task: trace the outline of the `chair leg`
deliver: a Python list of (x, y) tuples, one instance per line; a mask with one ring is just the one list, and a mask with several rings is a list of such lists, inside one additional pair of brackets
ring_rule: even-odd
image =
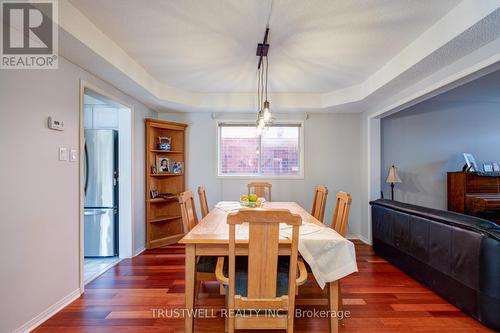
[(201, 285), (201, 282), (203, 281), (197, 280), (196, 279), (194, 291), (194, 295), (195, 299), (194, 301), (195, 305), (197, 300), (198, 300), (198, 296)]
[(234, 333), (235, 319), (231, 314), (228, 314), (227, 323), (227, 332), (230, 333)]
[(330, 316), (329, 319), (330, 333), (338, 333), (338, 319), (339, 301), (338, 292), (339, 294), (338, 281), (328, 283), (328, 295)]
[(294, 331), (294, 314), (290, 315), (289, 313), (288, 316), (287, 328), (286, 332), (289, 333), (293, 333)]
[[(342, 299), (341, 284), (340, 279), (338, 282), (338, 306), (339, 312), (342, 311), (343, 311), (343, 303)], [(343, 326), (345, 326), (345, 321), (343, 317), (340, 320), (340, 324)]]

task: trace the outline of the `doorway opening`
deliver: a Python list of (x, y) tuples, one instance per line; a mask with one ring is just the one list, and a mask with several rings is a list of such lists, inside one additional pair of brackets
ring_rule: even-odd
[(81, 281), (80, 285), (83, 293), (84, 285), (90, 282), (118, 263), (123, 258), (128, 258), (132, 256), (132, 175), (132, 109), (118, 100), (93, 87), (82, 82), (81, 97), (81, 133), (82, 147), (81, 170), (81, 210), (80, 239)]

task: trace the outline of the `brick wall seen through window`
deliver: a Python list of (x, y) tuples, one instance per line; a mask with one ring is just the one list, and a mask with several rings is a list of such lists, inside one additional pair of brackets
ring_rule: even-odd
[(300, 167), (300, 126), (296, 125), (286, 125), (272, 126), (266, 130), (263, 135), (258, 136), (256, 131), (255, 126), (243, 125), (221, 125), (219, 127), (219, 175), (272, 176), (299, 176), (301, 172)]

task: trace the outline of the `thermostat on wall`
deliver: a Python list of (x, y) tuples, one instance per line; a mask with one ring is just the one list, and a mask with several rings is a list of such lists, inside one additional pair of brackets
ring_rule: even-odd
[(51, 117), (48, 117), (48, 125), (49, 129), (57, 130), (59, 131), (63, 131), (64, 129), (64, 122), (59, 120), (56, 120)]

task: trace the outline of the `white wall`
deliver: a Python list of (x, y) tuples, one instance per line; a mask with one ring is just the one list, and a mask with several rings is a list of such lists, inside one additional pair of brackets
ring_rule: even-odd
[[(296, 180), (269, 180), (273, 185), (273, 201), (296, 201), (310, 211), (312, 204), (314, 185), (323, 184), (329, 188), (329, 196), (324, 221), (330, 223), (334, 207), (334, 196), (337, 191), (342, 190), (352, 193), (353, 203), (349, 228), (349, 233), (356, 236), (359, 234), (360, 220), (359, 185), (360, 163), (360, 128), (359, 115), (317, 114), (311, 114), (309, 120), (304, 120), (305, 168), (304, 179)], [(169, 114), (158, 113), (160, 119), (184, 122), (188, 124), (188, 188), (196, 193), (197, 185), (205, 185), (207, 192), (207, 199), (211, 207), (221, 200), (237, 200), (242, 193), (246, 193), (246, 185), (251, 179), (237, 179), (217, 178), (217, 141), (216, 122), (209, 113)], [(216, 119), (246, 118), (254, 120), (254, 115), (237, 115), (219, 114)], [(278, 115), (278, 120), (303, 120), (304, 116), (300, 114)]]
[(386, 197), (390, 197), (390, 187), (385, 182), (386, 172), (393, 163), (399, 167), (398, 172), (404, 183), (395, 185), (395, 199), (404, 202), (440, 209), (447, 209), (447, 171), (460, 171), (464, 163), (462, 152), (472, 152), (481, 168), (483, 163), (500, 162), (500, 133), (499, 129), (500, 121), (500, 91), (498, 91), (499, 102), (481, 102), (453, 101), (434, 99), (424, 102), (382, 120), (382, 184)]
[[(1, 153), (0, 186), (0, 261), (1, 265), (0, 284), (0, 332), (10, 332), (29, 322), (65, 298), (77, 295), (79, 286), (79, 163), (58, 162), (58, 146), (79, 149), (79, 107), (80, 79), (87, 81), (126, 102), (134, 107), (134, 161), (144, 161), (144, 117), (156, 117), (156, 113), (76, 66), (61, 58), (58, 70), (2, 70), (0, 74), (0, 149)], [(133, 172), (134, 190), (134, 211), (135, 249), (144, 247), (144, 163), (135, 163)], [(64, 121), (66, 129), (63, 133), (47, 129), (46, 121), (49, 115)]]

